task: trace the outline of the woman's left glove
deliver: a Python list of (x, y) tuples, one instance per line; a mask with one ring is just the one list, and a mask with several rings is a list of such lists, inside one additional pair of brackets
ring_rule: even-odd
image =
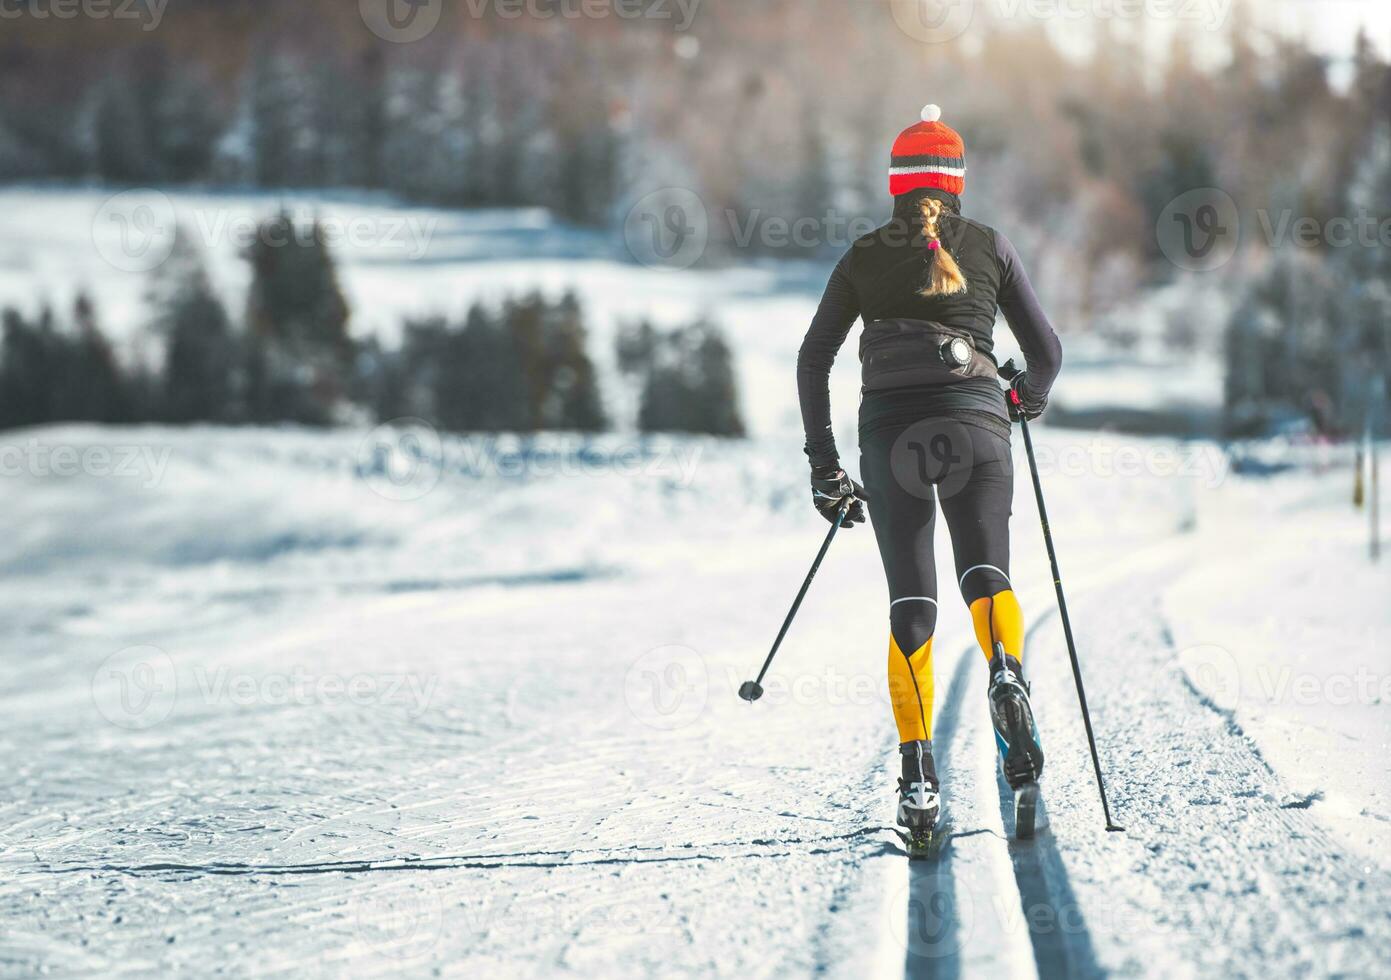
[(1032, 421), (1042, 415), (1048, 405), (1046, 396), (1040, 399), (1028, 395), (1026, 383), (1027, 372), (1020, 372), (1014, 376), (1010, 382), (1010, 391), (1007, 400), (1010, 419), (1016, 422), (1021, 420)]
[(848, 527), (855, 523), (863, 523), (865, 519), (864, 501), (865, 493), (863, 487), (853, 480), (838, 466), (813, 468), (811, 475), (811, 486), (815, 508), (830, 522), (834, 522), (844, 498), (854, 497), (841, 523), (841, 527)]

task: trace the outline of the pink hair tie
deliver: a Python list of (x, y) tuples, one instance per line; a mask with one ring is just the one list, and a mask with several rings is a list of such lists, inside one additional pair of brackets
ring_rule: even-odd
[(940, 249), (940, 241), (936, 240), (930, 240), (927, 245), (928, 250), (935, 251)]

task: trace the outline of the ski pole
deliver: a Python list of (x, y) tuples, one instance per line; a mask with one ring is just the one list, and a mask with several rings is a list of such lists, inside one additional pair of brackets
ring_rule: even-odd
[[(1056, 553), (1053, 542), (1028, 423), (1021, 410), (1019, 420), (1022, 431), (1047, 553), (1050, 562), (1060, 614), (1087, 737), (1108, 832), (1124, 831), (1123, 827), (1115, 824), (1111, 817), (1078, 658), (1065, 600)], [(1002, 377), (1010, 381), (1020, 373), (1011, 359), (999, 368)], [(1012, 385), (1008, 390), (1008, 397), (1013, 405), (1022, 409), (1021, 398)]]
[(1380, 498), (1379, 489), (1379, 466), (1376, 423), (1380, 412), (1385, 393), (1385, 378), (1379, 374), (1374, 378), (1366, 420), (1366, 444), (1367, 464), (1369, 472), (1369, 507), (1370, 557), (1373, 562), (1378, 561), (1381, 552), (1379, 517)]
[(764, 692), (761, 683), (804, 598), (817, 571), (832, 542), (836, 533), (855, 498), (853, 494), (843, 499), (836, 517), (812, 565), (755, 680), (742, 683), (738, 693), (741, 698), (751, 703), (760, 698)]

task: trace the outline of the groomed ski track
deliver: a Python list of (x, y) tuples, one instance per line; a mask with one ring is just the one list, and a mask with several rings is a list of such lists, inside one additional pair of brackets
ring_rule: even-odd
[[(1162, 667), (1173, 651), (1171, 631), (1154, 597), (1173, 570), (1175, 546), (1165, 543), (1079, 579), (1070, 606), (1083, 624), (1078, 633), (1094, 713), (1105, 719), (1102, 758), (1113, 807), (1128, 833), (1106, 836), (1070, 674), (1057, 666), (1067, 656), (1055, 606), (1031, 597), (1026, 664), (1052, 658), (1052, 670), (1032, 673), (1036, 704), (1046, 705), (1045, 751), (1049, 751), (1041, 828), (1033, 841), (1013, 840), (1013, 795), (999, 773), (984, 708), (986, 673), (974, 644), (960, 653), (937, 727), (938, 757), (952, 823), (950, 842), (937, 860), (884, 864), (885, 887), (902, 895), (901, 922), (880, 938), (888, 950), (906, 949), (902, 975), (909, 978), (979, 976), (1089, 977), (1168, 974), (1207, 976), (1334, 975), (1375, 976), (1385, 969), (1391, 878), (1338, 846), (1307, 814), (1307, 802), (1284, 787), (1230, 715), (1206, 700), (1181, 671)], [(1115, 903), (1080, 901), (1077, 893), (1114, 895)], [(1111, 649), (1134, 660), (1098, 657), (1108, 635)], [(1192, 773), (1190, 779), (1161, 779), (1164, 772)], [(1124, 698), (1134, 699), (1131, 711), (1118, 710)]]
[[(0, 697), (0, 746), (14, 763), (0, 778), (0, 976), (69, 975), (644, 976), (1378, 976), (1391, 954), (1391, 879), (1324, 832), (1309, 804), (1311, 788), (1279, 779), (1232, 715), (1197, 689), (1179, 664), (1176, 625), (1159, 596), (1192, 558), (1182, 516), (1155, 504), (1153, 527), (1124, 535), (1077, 520), (1095, 487), (1049, 482), (1062, 567), (1119, 834), (1105, 833), (1028, 485), (1015, 496), (1014, 569), (1030, 626), (1026, 663), (1048, 762), (1039, 837), (1012, 843), (1010, 794), (999, 782), (985, 703), (985, 668), (951, 592), (946, 534), (938, 538), (944, 611), (938, 633), (936, 744), (952, 836), (938, 859), (909, 864), (892, 831), (895, 738), (882, 686), (885, 594), (868, 527), (838, 538), (756, 706), (734, 693), (758, 665), (814, 550), (820, 524), (735, 517), (728, 529), (707, 529), (707, 504), (637, 497), (611, 519), (665, 529), (689, 505), (700, 533), (589, 549), (555, 516), (556, 556), (523, 579), (515, 568), (398, 567), (346, 559), (376, 544), (351, 538), (313, 577), (275, 567), (150, 577), (127, 592), (92, 573), (80, 583), (27, 580), (12, 587)], [(166, 719), (135, 731), (107, 725), (93, 706), (93, 674), (115, 649), (144, 644), (164, 650), (177, 669), (179, 698)], [(424, 711), (409, 703), (235, 698), (219, 685), (290, 670), (376, 677), (386, 661), (395, 675), (434, 682)], [(175, 504), (217, 491), (223, 473), (270, 469), (266, 483), (320, 480), (318, 462), (268, 460), (257, 433), (184, 452), (164, 491)], [(550, 514), (567, 505), (548, 486), (479, 504), (476, 486), (444, 484), (402, 524), (428, 526), (432, 550), (510, 513)], [(708, 485), (759, 488), (711, 462)], [(575, 502), (577, 511), (609, 506), (598, 493)], [(317, 493), (315, 512), (335, 506), (331, 494)]]

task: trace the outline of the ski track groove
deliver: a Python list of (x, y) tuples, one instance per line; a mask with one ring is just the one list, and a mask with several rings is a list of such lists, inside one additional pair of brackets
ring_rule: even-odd
[[(50, 875), (93, 873), (115, 873), (135, 875), (181, 872), (193, 875), (268, 876), (509, 868), (555, 868), (602, 864), (621, 865), (752, 857), (791, 856), (796, 850), (775, 851), (771, 848), (793, 848), (810, 845), (803, 853), (822, 854), (853, 851), (855, 841), (880, 835), (887, 828), (869, 825), (855, 831), (818, 837), (777, 839), (771, 838), (737, 842), (614, 849), (576, 849), (568, 851), (540, 851), (364, 861), (323, 862), (279, 865), (257, 865), (238, 863), (187, 864), (175, 862), (156, 862), (138, 865), (48, 865), (40, 868), (18, 867), (10, 869), (13, 874)], [(639, 852), (679, 850), (694, 850), (692, 854), (655, 854), (651, 856), (633, 856)], [(749, 850), (732, 853), (715, 853), (720, 850), (742, 848)], [(843, 847), (818, 847), (844, 841)], [(547, 856), (558, 860), (542, 861)], [(592, 854), (596, 857), (575, 857)]]
[[(1109, 649), (1111, 656), (1090, 661), (1088, 680), (1100, 680), (1092, 699), (1100, 752), (1117, 821), (1128, 828), (1115, 859), (1133, 861), (1132, 875), (1120, 879), (1109, 869), (1089, 867), (1087, 890), (1106, 889), (1113, 896), (1112, 914), (1124, 905), (1147, 926), (1141, 936), (1110, 921), (1109, 947), (1128, 956), (1105, 967), (1132, 974), (1174, 957), (1206, 975), (1376, 975), (1391, 952), (1391, 875), (1369, 867), (1358, 873), (1356, 859), (1331, 839), (1308, 808), (1286, 806), (1290, 793), (1233, 716), (1197, 690), (1182, 668), (1159, 600), (1167, 571), (1157, 568), (1112, 585), (1104, 601), (1075, 602), (1079, 653)], [(1061, 759), (1070, 781), (1091, 779), (1089, 758)], [(1101, 822), (1093, 784), (1085, 813), (1072, 806), (1075, 821)], [(1053, 678), (1048, 704), (1068, 693), (1077, 712), (1071, 685)], [(1351, 900), (1368, 913), (1351, 926), (1340, 910)], [(1081, 827), (1066, 828), (1074, 843)], [(1064, 650), (1060, 630), (1052, 642)], [(1075, 873), (1067, 883), (1076, 892)], [(1068, 723), (1080, 731), (1080, 718)]]
[[(1092, 942), (1048, 820), (1046, 793), (1040, 801), (1035, 837), (1027, 842), (1013, 839), (1014, 793), (997, 767), (996, 778), (1002, 820), (1007, 829), (1009, 849), (1023, 912), (1028, 928), (1039, 977), (1099, 978), (1107, 975), (1097, 962)], [(1052, 606), (1034, 619), (1025, 636), (1026, 657), (1029, 643), (1058, 610)], [(1040, 912), (1051, 912), (1051, 919), (1039, 924), (1034, 916)], [(1059, 922), (1066, 912), (1072, 915), (1071, 923)]]
[[(838, 924), (838, 913), (864, 885), (860, 872), (862, 865), (858, 864), (849, 868), (833, 890), (828, 907), (823, 910), (822, 927), (817, 930), (811, 972), (819, 976), (829, 973), (837, 966), (838, 958), (831, 939)], [(881, 765), (872, 765), (864, 772), (860, 784), (855, 789), (853, 798), (861, 802), (856, 815), (867, 820), (872, 815), (871, 810), (878, 809), (883, 754), (892, 746), (897, 748), (896, 738), (887, 735), (884, 750), (879, 753)], [(866, 826), (860, 833), (882, 835), (887, 828)], [(891, 849), (890, 845), (882, 842), (881, 856)]]
[[(942, 778), (943, 807), (941, 818), (951, 828), (936, 859), (910, 862), (908, 907), (904, 912), (908, 939), (904, 963), (904, 976), (910, 980), (933, 980), (961, 975), (959, 909), (953, 872), (954, 843), (963, 832), (951, 825), (954, 819), (946, 777), (952, 772), (955, 736), (960, 720), (964, 689), (969, 684), (970, 647), (963, 652), (946, 692), (945, 703), (934, 724), (933, 735), (934, 761)], [(922, 940), (926, 914), (941, 908), (947, 908), (953, 914), (942, 922), (943, 932), (922, 945), (928, 947), (928, 953), (914, 950), (913, 935)], [(945, 948), (945, 955), (937, 955), (934, 947), (939, 944)], [(968, 832), (974, 836), (987, 828)]]

